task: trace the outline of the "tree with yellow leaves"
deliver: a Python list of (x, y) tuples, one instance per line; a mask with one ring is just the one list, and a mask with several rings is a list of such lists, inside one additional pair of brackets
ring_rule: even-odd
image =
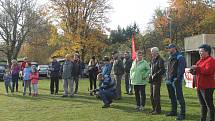
[[(56, 50), (55, 55), (63, 56), (67, 53), (72, 53), (76, 51), (80, 51), (82, 58), (86, 57), (86, 54), (91, 55), (96, 55), (100, 52), (101, 48), (105, 47), (104, 39), (105, 41), (106, 37), (104, 34), (106, 27), (105, 25), (108, 21), (107, 14), (111, 8), (109, 4), (109, 0), (51, 0), (51, 6), (49, 7), (49, 11), (47, 12), (51, 19), (49, 20), (58, 20), (56, 28), (52, 29), (52, 36), (49, 43), (51, 46), (56, 44), (60, 45), (61, 48), (57, 51)], [(62, 32), (57, 32), (60, 31)]]

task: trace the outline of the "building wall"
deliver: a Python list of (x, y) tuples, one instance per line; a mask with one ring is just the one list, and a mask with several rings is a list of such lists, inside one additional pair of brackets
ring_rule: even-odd
[(185, 38), (184, 40), (185, 52), (185, 56), (187, 64), (188, 67), (192, 66), (191, 63), (191, 51), (198, 51), (198, 47), (202, 44), (207, 44), (211, 46), (212, 48), (212, 52), (211, 54), (214, 58), (215, 56), (215, 34), (203, 34), (195, 36)]

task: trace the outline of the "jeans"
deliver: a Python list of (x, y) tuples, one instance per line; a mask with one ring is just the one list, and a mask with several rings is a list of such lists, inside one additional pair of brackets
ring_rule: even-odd
[(145, 85), (134, 85), (135, 96), (136, 100), (137, 106), (141, 106), (144, 107), (145, 106), (146, 96), (145, 89)]
[(197, 90), (197, 94), (198, 96), (201, 108), (201, 117), (200, 121), (206, 121), (207, 113), (208, 111), (209, 113), (209, 121), (214, 121), (214, 117), (215, 111), (214, 113), (215, 109), (214, 111), (213, 95), (214, 89), (212, 88), (208, 89), (203, 89)]
[(132, 93), (133, 91), (133, 86), (131, 85), (130, 74), (131, 73), (125, 73), (125, 85), (126, 93)]
[(54, 95), (54, 85), (55, 87), (56, 91), (55, 89), (55, 94), (57, 94), (59, 90), (59, 78), (57, 77), (51, 77), (50, 90), (52, 95), (53, 93)]
[(15, 84), (16, 86), (16, 92), (18, 92), (18, 84), (19, 74), (16, 74), (12, 75), (12, 92), (14, 92)]
[(106, 90), (99, 90), (99, 95), (100, 95), (102, 100), (105, 105), (106, 105), (110, 104), (115, 97), (115, 95), (116, 97), (115, 92)]
[(12, 92), (11, 82), (9, 81), (5, 81), (5, 89), (7, 94), (8, 92), (8, 86), (11, 91)]
[(72, 79), (63, 79), (64, 83), (63, 88), (64, 86), (64, 95), (68, 95), (68, 89), (69, 87), (69, 91), (70, 95), (74, 95), (74, 86), (73, 88), (74, 84), (74, 80)]
[(33, 92), (34, 94), (38, 94), (38, 84), (32, 84)]
[(29, 80), (24, 80), (24, 86), (23, 95), (27, 94), (26, 93), (26, 88), (29, 88), (29, 94), (31, 94), (31, 81)]
[(171, 101), (171, 112), (173, 113), (177, 113), (177, 100), (180, 106), (180, 111), (179, 116), (185, 116), (185, 102), (183, 94), (182, 85), (182, 80), (180, 81), (181, 80), (177, 80), (173, 82), (169, 81), (166, 83), (169, 95), (169, 97)]
[(154, 111), (160, 113), (161, 112), (160, 97), (160, 91), (161, 83), (159, 82), (157, 83), (151, 83), (150, 88), (150, 93), (151, 93), (150, 97), (153, 110)]
[(121, 90), (121, 83), (122, 75), (114, 75), (114, 80), (116, 84), (116, 95), (117, 97), (115, 98), (120, 99), (122, 97)]

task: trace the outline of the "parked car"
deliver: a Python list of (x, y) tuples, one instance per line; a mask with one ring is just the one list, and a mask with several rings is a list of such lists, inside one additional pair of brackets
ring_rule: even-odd
[(48, 72), (49, 70), (49, 66), (47, 65), (38, 65), (38, 68), (39, 76), (46, 77), (47, 77)]
[(6, 66), (7, 65), (1, 64), (0, 65), (0, 80), (2, 81), (3, 80), (3, 76), (5, 72)]
[(88, 78), (89, 77), (89, 73), (88, 66), (86, 63), (83, 70), (83, 75), (81, 76)]

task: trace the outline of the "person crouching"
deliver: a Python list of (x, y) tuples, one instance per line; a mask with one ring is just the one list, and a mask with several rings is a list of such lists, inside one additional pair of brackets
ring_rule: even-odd
[(112, 80), (110, 76), (106, 75), (102, 75), (100, 72), (97, 76), (98, 81), (99, 79), (100, 84), (98, 89), (96, 89), (99, 93), (99, 95), (104, 104), (102, 107), (102, 108), (106, 108), (110, 107), (110, 105), (115, 97), (116, 97), (116, 90), (114, 81)]

